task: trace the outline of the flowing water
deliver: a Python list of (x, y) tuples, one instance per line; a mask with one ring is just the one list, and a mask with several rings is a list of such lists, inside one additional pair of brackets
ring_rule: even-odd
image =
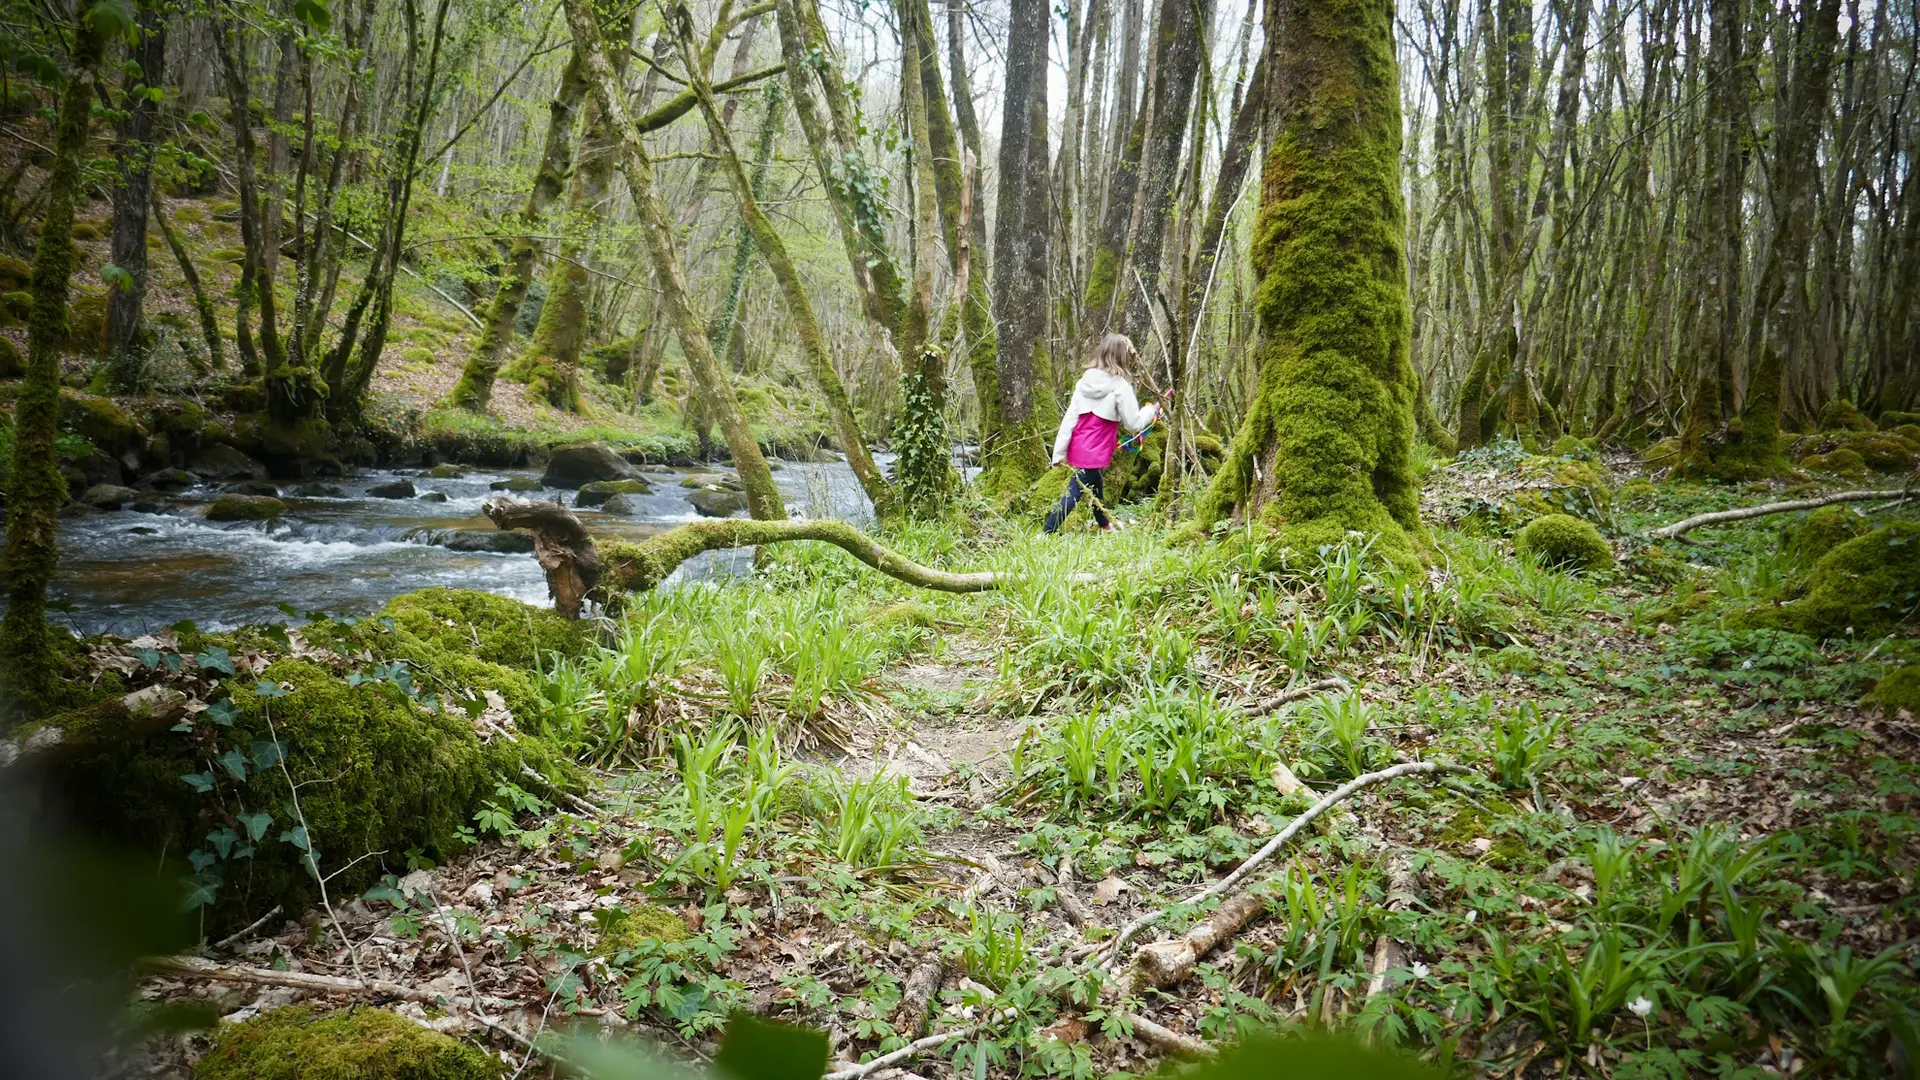
[[(288, 511), (276, 522), (209, 523), (203, 514), (217, 487), (192, 488), (168, 498), (162, 512), (114, 511), (62, 520), (53, 616), (83, 634), (109, 632), (134, 636), (187, 619), (208, 630), (267, 620), (304, 619), (307, 612), (366, 615), (395, 595), (432, 585), (480, 589), (543, 605), (550, 603), (543, 574), (531, 554), (456, 551), (427, 541), (436, 530), (494, 530), (480, 510), (496, 481), (518, 476), (538, 480), (537, 471), (475, 471), (456, 479), (434, 479), (411, 472), (368, 471), (346, 480), (329, 481), (344, 493), (335, 497), (299, 497), (289, 483), (281, 492)], [(775, 476), (793, 516), (831, 516), (864, 524), (871, 520), (871, 508), (847, 465), (787, 463)], [(630, 517), (577, 509), (591, 531), (639, 539), (699, 517), (680, 482), (690, 476), (719, 479), (713, 470), (648, 471), (652, 494), (626, 497), (636, 512)], [(710, 552), (684, 565), (676, 578), (700, 578), (745, 569), (746, 551)], [(447, 500), (376, 498), (366, 489), (406, 475), (422, 496), (437, 491)], [(574, 500), (572, 491), (512, 492), (515, 498)]]

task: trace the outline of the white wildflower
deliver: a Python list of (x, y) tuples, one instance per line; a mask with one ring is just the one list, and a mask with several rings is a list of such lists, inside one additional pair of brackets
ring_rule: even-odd
[(1417, 980), (1424, 980), (1430, 973), (1430, 969), (1428, 965), (1416, 961), (1411, 967), (1413, 977)]
[(1644, 1019), (1649, 1016), (1653, 1008), (1653, 1002), (1644, 996), (1640, 996), (1628, 1003), (1628, 1010), (1638, 1017)]

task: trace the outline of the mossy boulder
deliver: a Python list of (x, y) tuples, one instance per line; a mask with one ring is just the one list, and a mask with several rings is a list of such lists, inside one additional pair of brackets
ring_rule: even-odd
[(227, 492), (217, 496), (207, 508), (206, 520), (216, 522), (273, 520), (285, 512), (287, 505), (274, 496)]
[(31, 282), (32, 270), (31, 263), (25, 259), (11, 255), (0, 254), (0, 289), (12, 291), (24, 291)]
[(699, 514), (706, 517), (725, 518), (748, 509), (748, 500), (745, 493), (714, 485), (707, 485), (689, 492), (687, 498)]
[(1920, 715), (1920, 665), (1911, 664), (1900, 667), (1878, 679), (1870, 692), (1861, 699), (1861, 706), (1878, 706), (1890, 712), (1904, 710), (1911, 714)]
[(303, 1006), (280, 1008), (220, 1029), (210, 1050), (194, 1064), (194, 1080), (500, 1080), (505, 1071), (502, 1062), (479, 1048), (425, 1028), (392, 1012), (362, 1005), (325, 1013)]
[(533, 492), (543, 490), (542, 485), (536, 480), (526, 477), (512, 477), (492, 482), (489, 486), (490, 490), (516, 492)]
[(0, 337), (0, 379), (18, 379), (24, 375), (24, 358), (19, 348), (10, 338)]
[(1810, 567), (1827, 553), (1869, 531), (1872, 526), (1865, 516), (1845, 506), (1833, 505), (1811, 511), (1799, 520), (1783, 526), (1779, 534), (1779, 552), (1785, 562), (1796, 567)]
[(650, 494), (651, 486), (643, 479), (637, 477), (629, 479), (591, 482), (580, 487), (576, 496), (575, 506), (590, 507), (606, 504), (616, 496)]
[(1795, 440), (1792, 453), (1803, 468), (1835, 472), (1857, 472), (1863, 469), (1886, 473), (1900, 473), (1912, 469), (1920, 455), (1920, 444), (1894, 432), (1829, 431)]
[(1906, 425), (1920, 425), (1920, 412), (1889, 410), (1880, 415), (1877, 426), (1882, 430), (1892, 429)]
[(1809, 471), (1827, 473), (1848, 477), (1866, 475), (1867, 469), (1864, 460), (1860, 454), (1850, 449), (1841, 449), (1826, 453), (1815, 453), (1799, 458), (1799, 466)]
[(1517, 468), (1522, 483), (1509, 499), (1514, 507), (1526, 515), (1570, 515), (1603, 524), (1610, 519), (1613, 504), (1611, 487), (1606, 469), (1594, 461), (1541, 457), (1524, 459)]
[(1786, 603), (1757, 605), (1729, 616), (1729, 624), (1737, 628), (1766, 628), (1788, 630), (1819, 639), (1846, 636), (1871, 637), (1899, 629), (1920, 605), (1920, 522), (1895, 522), (1837, 546), (1818, 560), (1799, 597)]
[(456, 479), (464, 477), (466, 471), (461, 467), (454, 464), (440, 464), (432, 467), (426, 474), (429, 478), (444, 479)]
[(1613, 565), (1614, 557), (1611, 547), (1591, 522), (1565, 514), (1551, 514), (1537, 519), (1520, 531), (1515, 540), (1517, 550), (1547, 566), (1586, 571), (1605, 569)]
[(71, 226), (71, 237), (74, 242), (84, 243), (99, 240), (103, 234), (101, 226), (96, 222), (85, 220), (75, 220)]
[(372, 497), (388, 499), (405, 499), (414, 498), (417, 494), (417, 489), (411, 480), (403, 477), (389, 482), (372, 485), (367, 489), (367, 494)]
[[(336, 896), (358, 894), (384, 872), (381, 858), (355, 860), (369, 852), (385, 852), (386, 866), (412, 848), (441, 859), (461, 848), (459, 832), (498, 779), (523, 783), (522, 762), (551, 771), (550, 752), (538, 738), (480, 740), (466, 711), (450, 707), (429, 708), (385, 679), (349, 685), (345, 673), (313, 660), (282, 658), (257, 675), (227, 682), (232, 710), (225, 725), (202, 713), (191, 732), (168, 730), (124, 741), (83, 729), (85, 710), (49, 721), (66, 730), (69, 739), (102, 748), (60, 769), (56, 784), (81, 825), (127, 846), (195, 863), (193, 884), (212, 889), (207, 931), (245, 924), (278, 904), (290, 912), (306, 911), (319, 897), (291, 831), (299, 824), (289, 808), (288, 775), (297, 786), (310, 845)], [(240, 831), (248, 820), (251, 845), (217, 830)], [(277, 688), (277, 697), (255, 694), (258, 681)], [(272, 757), (276, 739), (284, 756), (285, 773)]]
[(1837, 398), (1823, 406), (1818, 418), (1819, 429), (1823, 431), (1842, 431), (1872, 432), (1877, 430), (1875, 423), (1864, 415), (1852, 402)]
[(24, 323), (29, 317), (33, 307), (33, 293), (23, 289), (16, 289), (0, 294), (0, 311), (11, 323)]
[(62, 393), (64, 423), (110, 454), (119, 455), (144, 446), (149, 433), (136, 420), (110, 398), (67, 390)]
[(68, 309), (66, 344), (67, 348), (88, 355), (98, 355), (104, 352), (106, 325), (106, 296), (104, 292), (79, 292), (75, 296)]

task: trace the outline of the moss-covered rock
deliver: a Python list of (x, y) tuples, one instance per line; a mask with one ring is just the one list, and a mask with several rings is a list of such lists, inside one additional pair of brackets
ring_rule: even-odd
[(110, 454), (117, 455), (143, 447), (148, 435), (143, 426), (110, 398), (67, 390), (62, 392), (64, 424)]
[(1779, 552), (1785, 562), (1800, 569), (1810, 567), (1826, 554), (1843, 544), (1868, 532), (1872, 526), (1865, 516), (1845, 506), (1833, 505), (1811, 511), (1799, 520), (1783, 526), (1779, 533)]
[(285, 513), (286, 505), (278, 498), (262, 495), (227, 492), (217, 496), (207, 508), (206, 519), (215, 522), (272, 520)]
[(1728, 618), (1730, 624), (1739, 628), (1767, 628), (1788, 630), (1819, 639), (1851, 635), (1866, 637), (1891, 632), (1906, 622), (1920, 605), (1920, 522), (1895, 522), (1838, 546), (1817, 561), (1801, 596), (1787, 603), (1755, 605)]
[(1516, 537), (1516, 548), (1523, 554), (1534, 558), (1544, 565), (1586, 571), (1604, 569), (1613, 566), (1614, 557), (1611, 547), (1591, 522), (1565, 514), (1549, 514), (1530, 523)]
[(237, 1024), (222, 1026), (209, 1052), (194, 1064), (194, 1080), (499, 1080), (504, 1071), (501, 1061), (480, 1049), (428, 1029), (388, 1011), (362, 1005), (324, 1014), (302, 1005), (277, 1009)]
[[(1894, 432), (1829, 431), (1804, 437), (1793, 442), (1792, 454), (1804, 469), (1822, 468), (1836, 472), (1857, 471), (1861, 468), (1884, 473), (1904, 472), (1913, 468), (1920, 453), (1920, 444)], [(1853, 467), (1853, 457), (1859, 458), (1859, 467)]]
[(1841, 449), (1826, 453), (1816, 453), (1807, 455), (1799, 459), (1799, 464), (1802, 468), (1815, 472), (1829, 473), (1847, 477), (1864, 475), (1867, 471), (1864, 459), (1860, 454), (1850, 449)]
[(24, 359), (18, 347), (10, 338), (0, 337), (0, 379), (18, 379), (24, 375)]
[(1825, 404), (1819, 415), (1818, 424), (1821, 431), (1846, 431), (1869, 432), (1877, 430), (1875, 423), (1864, 415), (1851, 401), (1837, 398)]
[(71, 237), (74, 242), (82, 243), (99, 240), (103, 234), (101, 226), (96, 222), (84, 220), (75, 220), (71, 227)]
[(27, 260), (12, 255), (0, 254), (0, 289), (11, 291), (24, 291), (31, 281), (32, 271), (31, 265)]
[(455, 479), (464, 477), (466, 471), (459, 465), (443, 463), (432, 467), (426, 474), (429, 478), (444, 479)]
[(1613, 503), (1610, 481), (1606, 469), (1594, 461), (1539, 457), (1522, 460), (1517, 469), (1521, 482), (1510, 498), (1512, 506), (1528, 518), (1544, 515), (1572, 515), (1597, 523), (1605, 523), (1610, 519)]
[(66, 344), (69, 349), (88, 355), (99, 355), (104, 351), (106, 324), (106, 296), (104, 292), (77, 292), (69, 306)]
[[(358, 893), (383, 873), (380, 858), (352, 861), (370, 852), (385, 852), (388, 863), (413, 848), (441, 858), (462, 847), (458, 832), (499, 779), (522, 784), (521, 763), (552, 770), (546, 744), (535, 738), (479, 740), (469, 715), (457, 708), (431, 709), (384, 679), (349, 685), (343, 673), (308, 659), (279, 659), (257, 677), (232, 680), (230, 725), (222, 726), (204, 713), (191, 732), (167, 731), (117, 743), (63, 768), (56, 780), (74, 814), (88, 828), (124, 844), (202, 864), (195, 870), (215, 877), (208, 932), (249, 921), (278, 904), (290, 912), (305, 911), (319, 895), (289, 832), (298, 824), (289, 808), (288, 775), (296, 785), (312, 849), (337, 896)], [(222, 859), (218, 829), (242, 830), (243, 815), (266, 814), (246, 856), (229, 835)], [(283, 693), (259, 697), (252, 688), (262, 679)], [(285, 773), (271, 757), (276, 739), (284, 755)], [(205, 778), (198, 785), (181, 780), (191, 773)], [(70, 739), (89, 740), (86, 732), (71, 732)]]
[(630, 479), (592, 482), (581, 486), (577, 492), (575, 505), (579, 507), (591, 507), (605, 504), (615, 497), (623, 495), (642, 495), (651, 493), (651, 485), (642, 478), (637, 477)]
[(1920, 665), (1911, 664), (1900, 667), (1878, 679), (1870, 692), (1861, 699), (1861, 706), (1880, 706), (1890, 712), (1904, 710), (1911, 714), (1920, 715)]

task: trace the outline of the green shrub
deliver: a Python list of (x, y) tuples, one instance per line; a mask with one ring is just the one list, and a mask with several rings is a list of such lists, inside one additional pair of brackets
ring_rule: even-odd
[(1531, 556), (1544, 565), (1580, 570), (1597, 570), (1611, 567), (1615, 561), (1611, 547), (1592, 523), (1566, 514), (1549, 514), (1530, 523), (1516, 536), (1516, 547), (1522, 554)]
[(306, 1006), (279, 1008), (237, 1024), (222, 1025), (210, 1050), (194, 1064), (194, 1080), (498, 1080), (504, 1070), (501, 1062), (481, 1049), (430, 1030), (386, 1010), (361, 1005), (321, 1014)]

